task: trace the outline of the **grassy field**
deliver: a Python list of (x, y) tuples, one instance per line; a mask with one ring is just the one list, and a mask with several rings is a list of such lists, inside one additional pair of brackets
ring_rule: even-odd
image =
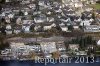
[(100, 10), (100, 4), (98, 3), (95, 4), (91, 6), (94, 7), (96, 9)]
[(98, 4), (96, 4), (93, 6), (97, 9), (100, 9), (100, 4), (96, 3)]

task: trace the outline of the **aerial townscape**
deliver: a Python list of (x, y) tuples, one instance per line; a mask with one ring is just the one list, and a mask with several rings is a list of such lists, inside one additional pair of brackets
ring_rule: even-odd
[(100, 56), (100, 0), (0, 0), (0, 60), (33, 60), (37, 57), (44, 58), (53, 58), (58, 59), (56, 58), (62, 57), (60, 58), (79, 56)]

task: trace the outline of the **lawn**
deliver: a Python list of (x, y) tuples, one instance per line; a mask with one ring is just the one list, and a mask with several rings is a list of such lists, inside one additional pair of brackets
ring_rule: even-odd
[(100, 10), (100, 3), (96, 3), (95, 5), (92, 5), (94, 8)]

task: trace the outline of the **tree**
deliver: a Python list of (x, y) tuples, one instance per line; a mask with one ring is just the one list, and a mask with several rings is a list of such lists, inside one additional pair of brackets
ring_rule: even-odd
[(95, 15), (96, 14), (92, 13), (92, 18), (95, 19)]
[(19, 11), (19, 15), (22, 16), (25, 14), (21, 11)]
[(0, 35), (0, 50), (2, 50), (9, 47), (9, 43), (7, 41), (6, 43), (5, 36), (4, 35)]
[(34, 24), (30, 26), (30, 31), (34, 32), (32, 31), (34, 31), (34, 26), (35, 28)]
[(0, 0), (0, 2), (1, 4), (5, 3), (5, 0)]
[(74, 39), (73, 39), (67, 43), (74, 44), (79, 44), (81, 49), (87, 47), (89, 45), (95, 45), (96, 43), (96, 41), (91, 38), (93, 37), (89, 36), (84, 37), (80, 36), (82, 37), (78, 37)]
[(71, 24), (69, 27), (68, 25), (68, 30), (72, 31), (73, 30), (73, 26)]
[(85, 19), (85, 15), (83, 14), (82, 13), (81, 19), (84, 20)]

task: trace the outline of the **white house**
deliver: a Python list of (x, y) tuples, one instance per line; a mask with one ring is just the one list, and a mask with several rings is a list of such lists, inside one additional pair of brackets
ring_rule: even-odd
[(25, 53), (27, 54), (28, 52), (29, 54), (28, 47), (23, 44), (25, 43), (19, 43), (11, 42), (10, 46), (11, 48), (12, 54), (14, 59), (17, 59), (19, 55), (21, 55)]
[(55, 42), (41, 42), (41, 44), (40, 44), (43, 52), (46, 53), (52, 53), (57, 51)]
[(33, 23), (33, 20), (23, 20), (22, 24), (22, 28), (24, 32), (29, 33), (30, 31), (30, 27)]
[(16, 34), (21, 33), (22, 29), (22, 26), (15, 26), (14, 29), (13, 33), (14, 32)]
[(52, 27), (56, 27), (56, 24), (54, 23), (51, 24)]
[(12, 28), (10, 24), (7, 24), (6, 27), (6, 29), (12, 29)]
[(78, 51), (79, 49), (79, 44), (69, 44), (69, 49), (71, 50)]
[(74, 3), (74, 5), (76, 8), (81, 7), (82, 9), (83, 5), (82, 2), (76, 2), (78, 3)]
[(43, 0), (40, 0), (39, 3), (40, 6), (44, 6), (45, 4)]
[(35, 25), (34, 30), (37, 31), (42, 27), (39, 25)]
[(42, 23), (47, 21), (47, 17), (43, 14), (42, 15), (38, 15), (40, 16), (34, 18), (35, 23)]
[(30, 3), (30, 0), (23, 0), (22, 2), (23, 4), (27, 4)]
[(60, 19), (61, 21), (66, 22), (70, 21), (70, 18), (64, 18)]
[(73, 26), (74, 30), (80, 29), (79, 28), (79, 26), (77, 25), (75, 25)]
[(28, 5), (31, 9), (35, 10), (36, 9), (36, 5), (34, 4), (30, 4)]
[(63, 11), (59, 8), (54, 10), (56, 13), (61, 13)]
[(85, 26), (84, 31), (85, 32), (100, 32), (100, 26), (95, 25), (91, 25), (89, 26)]
[(66, 26), (64, 25), (66, 24), (63, 23), (59, 24), (59, 26)]
[(26, 12), (25, 10), (24, 15), (27, 16), (28, 14), (27, 10)]
[(8, 16), (6, 17), (5, 18), (6, 23), (10, 23), (11, 22), (9, 17)]
[(13, 34), (12, 29), (7, 29), (5, 30), (6, 34), (12, 34), (12, 32)]
[(100, 40), (98, 40), (97, 43), (98, 47), (100, 44)]
[(80, 25), (83, 26), (83, 25), (86, 26), (90, 26), (91, 23), (90, 20), (85, 20), (81, 22)]
[(1, 55), (7, 55), (12, 51), (10, 49), (6, 49), (1, 51)]
[(68, 27), (66, 26), (60, 26), (62, 30), (63, 31), (67, 32), (68, 31)]
[(54, 23), (50, 24), (44, 25), (43, 29), (45, 30), (49, 30), (53, 27), (56, 27), (56, 25), (57, 24)]
[(44, 26), (43, 29), (45, 30), (49, 30), (53, 27), (49, 26)]
[(11, 2), (11, 0), (5, 0), (5, 2)]
[(75, 54), (78, 55), (87, 56), (87, 52), (85, 51), (80, 51)]
[(29, 25), (33, 24), (33, 20), (24, 20), (23, 19), (22, 24), (29, 24)]
[(47, 21), (49, 22), (53, 22), (55, 19), (52, 17), (47, 17)]
[(1, 16), (3, 16), (3, 17), (7, 15), (3, 12), (2, 12)]
[(21, 25), (22, 23), (22, 19), (20, 17), (16, 19), (16, 24)]
[(13, 12), (12, 14), (11, 12), (8, 16), (9, 18), (13, 18), (14, 16)]
[(9, 24), (7, 25), (6, 26), (6, 31), (5, 29), (6, 33), (7, 34), (12, 34), (12, 28), (10, 24)]
[(25, 33), (29, 33), (30, 31), (30, 26), (32, 26), (28, 24), (24, 24), (22, 25), (22, 29)]

